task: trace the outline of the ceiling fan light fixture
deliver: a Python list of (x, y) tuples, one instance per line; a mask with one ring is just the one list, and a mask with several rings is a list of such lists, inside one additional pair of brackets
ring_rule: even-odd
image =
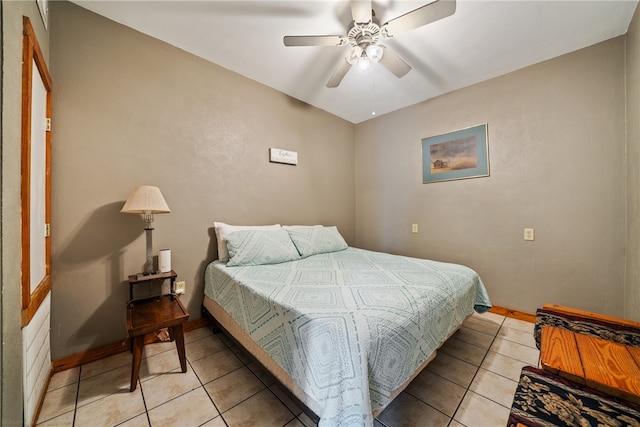
[(371, 62), (369, 58), (367, 57), (366, 53), (363, 52), (362, 56), (358, 59), (358, 64), (357, 62), (358, 69), (365, 72), (370, 70), (371, 66)]
[(352, 65), (356, 64), (359, 60), (361, 56), (363, 51), (361, 47), (357, 46), (353, 46), (347, 53), (346, 58), (347, 62)]
[(376, 63), (380, 61), (383, 55), (384, 51), (382, 47), (378, 45), (370, 44), (372, 45), (367, 46), (366, 50), (366, 54), (368, 58), (372, 61)]
[(284, 36), (283, 40), (284, 46), (350, 46), (344, 58), (327, 82), (326, 87), (331, 88), (337, 87), (350, 69), (355, 66), (362, 71), (369, 71), (373, 63), (381, 62), (382, 66), (399, 78), (407, 74), (412, 68), (408, 64), (390, 49), (382, 45), (377, 45), (380, 40), (392, 38), (401, 33), (412, 30), (442, 19), (455, 13), (457, 0), (430, 0), (427, 4), (381, 24), (376, 18), (372, 8), (372, 0), (349, 0), (351, 7), (351, 15), (353, 19), (347, 30), (347, 35)]

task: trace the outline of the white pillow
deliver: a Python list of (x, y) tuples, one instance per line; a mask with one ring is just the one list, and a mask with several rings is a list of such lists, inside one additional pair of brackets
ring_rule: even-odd
[(222, 262), (227, 262), (229, 258), (227, 245), (224, 239), (229, 234), (235, 231), (246, 230), (277, 230), (282, 228), (280, 224), (261, 226), (230, 225), (222, 222), (214, 222), (214, 228), (216, 233), (216, 237), (218, 249), (218, 259)]

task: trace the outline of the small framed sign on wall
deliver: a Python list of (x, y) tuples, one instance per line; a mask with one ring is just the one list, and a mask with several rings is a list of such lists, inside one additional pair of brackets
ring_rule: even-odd
[(489, 176), (488, 138), (487, 123), (476, 126), (422, 139), (423, 183), (482, 177)]
[(293, 165), (297, 165), (298, 157), (297, 152), (279, 149), (277, 148), (270, 148), (269, 151), (270, 158), (270, 162), (275, 163), (279, 163)]

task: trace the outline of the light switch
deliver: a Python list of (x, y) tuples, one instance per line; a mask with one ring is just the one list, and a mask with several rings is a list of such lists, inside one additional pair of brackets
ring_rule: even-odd
[(412, 224), (412, 233), (418, 233), (418, 224)]

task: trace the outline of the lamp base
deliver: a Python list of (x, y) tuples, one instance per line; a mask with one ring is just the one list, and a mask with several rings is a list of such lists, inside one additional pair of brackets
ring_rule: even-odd
[(145, 228), (146, 236), (146, 261), (144, 269), (144, 275), (150, 275), (156, 273), (154, 269), (153, 261), (152, 248), (152, 234), (153, 228), (149, 225)]

